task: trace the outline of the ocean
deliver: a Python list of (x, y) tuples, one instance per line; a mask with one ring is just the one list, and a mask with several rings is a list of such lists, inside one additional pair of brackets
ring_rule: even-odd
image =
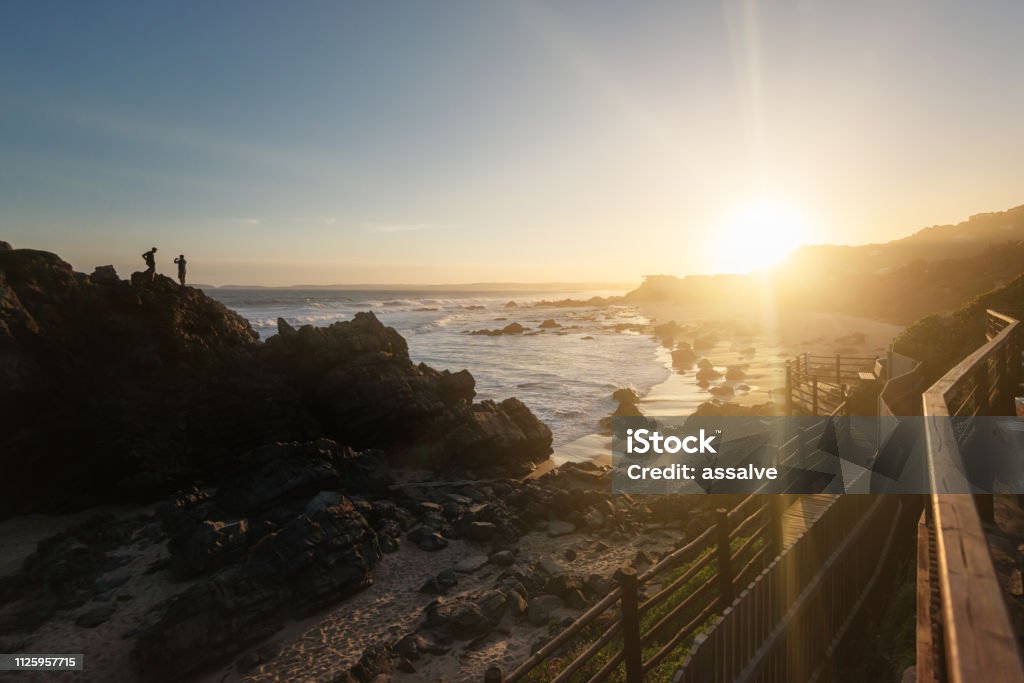
[[(322, 326), (350, 318), (358, 311), (370, 311), (406, 338), (412, 359), (440, 370), (469, 370), (476, 380), (477, 400), (517, 397), (552, 429), (556, 447), (599, 431), (598, 421), (616, 409), (611, 393), (626, 385), (643, 393), (667, 379), (671, 372), (668, 355), (651, 336), (628, 328), (648, 322), (632, 306), (572, 307), (544, 305), (539, 302), (613, 295), (619, 292), (526, 292), (496, 291), (221, 289), (210, 288), (205, 292), (248, 319), (264, 340), (276, 333), (278, 316), (297, 326), (307, 324)], [(471, 330), (500, 328), (516, 321), (528, 334), (496, 337), (468, 335)], [(537, 327), (548, 318), (562, 326), (542, 331)]]

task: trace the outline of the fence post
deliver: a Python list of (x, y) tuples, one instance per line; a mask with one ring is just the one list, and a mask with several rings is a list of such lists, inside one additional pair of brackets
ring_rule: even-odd
[(807, 438), (806, 434), (807, 428), (799, 425), (796, 432), (798, 440), (797, 449), (798, 457), (798, 461), (801, 467), (804, 467), (808, 458), (807, 446), (806, 444)]
[(812, 377), (812, 415), (818, 415), (819, 406), (818, 405), (818, 382), (816, 377)]
[(981, 416), (990, 414), (989, 397), (990, 388), (989, 385), (989, 363), (988, 358), (984, 358), (979, 364), (973, 378), (975, 385), (975, 398), (977, 409), (977, 415)]
[(724, 610), (731, 605), (734, 599), (734, 593), (731, 551), (730, 542), (730, 526), (728, 516), (728, 511), (724, 508), (717, 508), (716, 513), (716, 521), (717, 541), (716, 556), (718, 567), (720, 599), (720, 609)]
[(785, 388), (785, 411), (786, 415), (792, 415), (793, 401), (792, 402), (793, 380), (793, 370), (791, 362), (787, 361), (786, 365)]
[(841, 370), (841, 358), (840, 354), (836, 354), (835, 359), (835, 367), (836, 385), (842, 385)]
[(495, 665), (487, 669), (485, 673), (484, 680), (485, 683), (502, 683), (504, 679), (501, 669)]
[(621, 604), (622, 608), (623, 650), (627, 683), (642, 683), (643, 674), (642, 655), (640, 637), (640, 624), (638, 596), (638, 578), (634, 567), (622, 567), (616, 574), (622, 590)]
[(786, 508), (784, 494), (779, 493), (777, 494), (769, 494), (768, 505), (770, 541), (773, 547), (772, 552), (773, 556), (780, 556), (783, 550), (784, 542), (783, 518)]

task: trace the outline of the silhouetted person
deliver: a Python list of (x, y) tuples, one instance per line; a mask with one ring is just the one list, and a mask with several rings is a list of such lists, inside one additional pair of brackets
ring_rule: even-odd
[(174, 263), (178, 265), (178, 278), (181, 286), (185, 286), (186, 274), (186, 260), (183, 254), (174, 259)]
[(152, 282), (155, 278), (155, 254), (158, 248), (154, 247), (141, 255), (147, 266), (146, 272)]

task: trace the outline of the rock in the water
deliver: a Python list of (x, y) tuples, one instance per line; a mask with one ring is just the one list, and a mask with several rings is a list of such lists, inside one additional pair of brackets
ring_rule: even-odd
[(721, 373), (712, 367), (707, 368), (702, 368), (697, 371), (696, 378), (699, 381), (707, 381), (721, 377)]
[(285, 336), (296, 334), (296, 329), (282, 317), (277, 317), (277, 323), (278, 335)]
[(542, 329), (547, 329), (560, 328), (561, 326), (559, 323), (552, 319), (545, 319), (538, 327)]
[(738, 380), (743, 379), (747, 376), (744, 368), (737, 366), (729, 366), (725, 374), (725, 378), (728, 380)]

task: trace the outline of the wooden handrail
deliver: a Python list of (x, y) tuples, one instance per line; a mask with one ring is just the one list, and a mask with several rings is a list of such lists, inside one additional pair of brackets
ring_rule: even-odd
[[(991, 339), (945, 374), (922, 397), (928, 460), (927, 464), (931, 487), (930, 508), (934, 532), (946, 677), (953, 683), (968, 683), (988, 680), (1024, 681), (1024, 669), (978, 510), (973, 497), (963, 492), (974, 490), (965, 475), (959, 441), (949, 417), (961, 414), (967, 401), (951, 406), (949, 402), (958, 391), (979, 380), (987, 383), (989, 362), (1005, 358), (1019, 367), (1019, 337), (1022, 329), (1019, 321), (990, 310), (987, 315), (1001, 328)], [(991, 387), (975, 384), (968, 394), (978, 403), (973, 412), (987, 410)], [(1005, 385), (1017, 375), (1015, 369), (1010, 376), (1001, 378)], [(930, 619), (938, 616), (924, 610)]]

